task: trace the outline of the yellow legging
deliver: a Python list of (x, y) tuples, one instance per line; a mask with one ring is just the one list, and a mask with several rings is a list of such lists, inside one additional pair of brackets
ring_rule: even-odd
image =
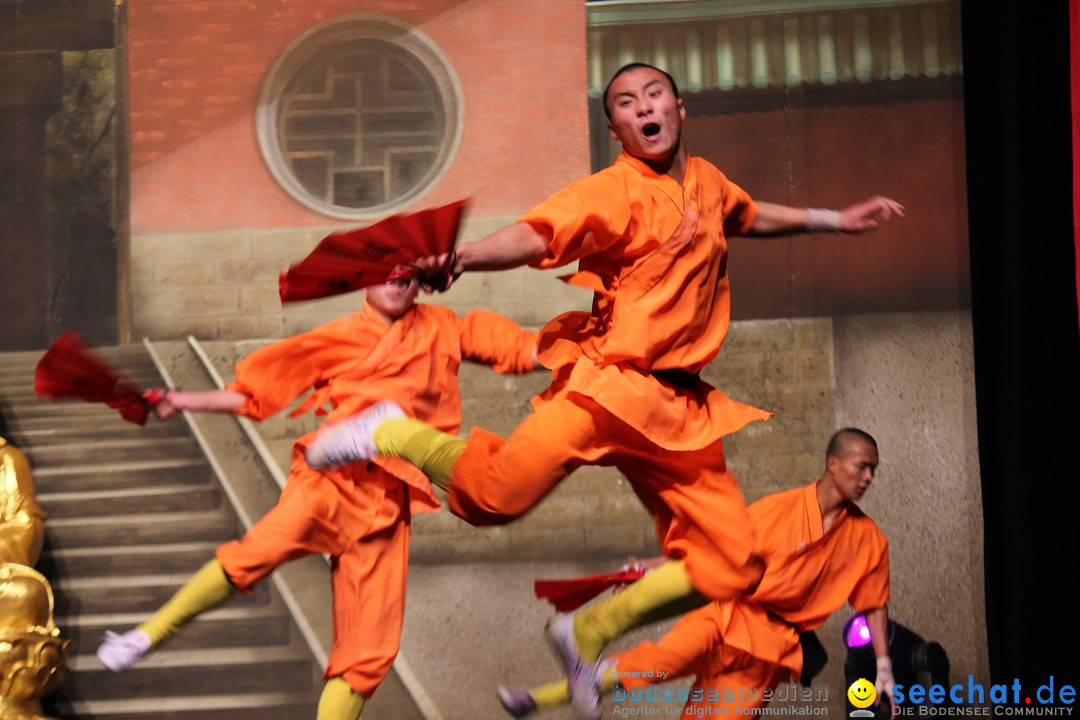
[(317, 720), (356, 720), (360, 715), (366, 699), (357, 692), (341, 677), (334, 677), (327, 681), (319, 701), (317, 715)]
[[(536, 710), (540, 711), (568, 704), (570, 700), (569, 688), (567, 680), (561, 680), (532, 688), (528, 689), (536, 704)], [(602, 694), (608, 694), (617, 682), (617, 671), (613, 668), (606, 671), (602, 677), (599, 689)]]
[(577, 611), (574, 616), (574, 630), (579, 652), (584, 659), (594, 662), (598, 660), (606, 644), (632, 629), (678, 615), (706, 604), (708, 600), (694, 589), (682, 560), (669, 560), (651, 571), (621, 591)]
[[(622, 591), (575, 614), (574, 628), (579, 650), (584, 659), (596, 662), (606, 644), (626, 632), (647, 623), (669, 618), (705, 604), (707, 600), (694, 589), (682, 561), (668, 561)], [(439, 487), (447, 490), (452, 468), (464, 451), (466, 442), (415, 419), (397, 419), (384, 422), (375, 432), (373, 437), (379, 454), (402, 457), (417, 466)]]
[[(188, 622), (200, 614), (218, 606), (232, 595), (235, 591), (219, 561), (215, 558), (208, 562), (147, 621), (137, 627), (150, 637), (152, 648), (175, 634)], [(317, 720), (356, 720), (360, 715), (366, 699), (357, 692), (340, 676), (327, 680), (318, 705)]]
[(419, 420), (408, 418), (389, 420), (381, 424), (372, 435), (379, 454), (404, 458), (419, 468), (436, 486), (448, 490), (451, 470), (465, 449), (466, 441), (458, 437), (441, 431)]
[(194, 574), (190, 580), (182, 587), (147, 621), (137, 627), (149, 636), (152, 648), (173, 635), (188, 622), (198, 615), (219, 605), (231, 596), (236, 590), (229, 581), (219, 561), (214, 557)]

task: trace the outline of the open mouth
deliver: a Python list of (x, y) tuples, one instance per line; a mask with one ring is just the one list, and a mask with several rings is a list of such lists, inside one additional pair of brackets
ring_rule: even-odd
[(645, 137), (650, 138), (654, 137), (659, 134), (661, 129), (659, 124), (655, 123), (649, 123), (644, 126), (642, 131)]

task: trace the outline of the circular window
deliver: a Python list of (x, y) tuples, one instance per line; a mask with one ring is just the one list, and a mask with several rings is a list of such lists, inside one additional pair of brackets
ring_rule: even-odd
[(449, 61), (427, 35), (386, 15), (348, 15), (314, 26), (296, 39), (275, 62), (265, 83), (257, 114), (257, 129), (261, 151), (272, 173), (290, 195), (307, 206), (330, 216), (347, 219), (366, 219), (384, 215), (406, 205), (431, 188), (449, 165), (459, 143), (462, 128), (463, 104), (459, 83)]

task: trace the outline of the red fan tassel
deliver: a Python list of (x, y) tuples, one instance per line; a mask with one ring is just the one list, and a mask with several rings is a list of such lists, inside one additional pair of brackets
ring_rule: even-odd
[(636, 567), (615, 572), (565, 580), (535, 580), (534, 591), (538, 598), (547, 599), (558, 612), (566, 612), (576, 609), (609, 588), (626, 584), (640, 579), (645, 573), (644, 568)]
[(125, 419), (140, 425), (144, 424), (153, 404), (131, 380), (117, 373), (95, 354), (82, 336), (76, 330), (68, 330), (57, 339), (41, 358), (35, 370), (35, 392), (38, 396), (58, 398), (81, 398), (89, 402), (102, 402), (118, 410)]

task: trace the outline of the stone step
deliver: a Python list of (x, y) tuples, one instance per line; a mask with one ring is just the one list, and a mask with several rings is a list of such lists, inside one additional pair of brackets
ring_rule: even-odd
[[(202, 614), (127, 673), (105, 671), (94, 654), (105, 630), (125, 631), (146, 620), (208, 561), (218, 545), (239, 536), (243, 529), (186, 421), (159, 422), (152, 418), (142, 427), (124, 420), (118, 412), (102, 404), (37, 398), (33, 391), (33, 372), (41, 353), (23, 353), (0, 362), (0, 397), (5, 409), (5, 437), (29, 457), (41, 507), (46, 513), (44, 548), (37, 567), (53, 584), (55, 621), (69, 644), (70, 676), (57, 694), (43, 703), (43, 714), (61, 718), (133, 720), (288, 720), (313, 718), (321, 687), (319, 669), (272, 581), (260, 583), (251, 594), (236, 593), (220, 607)], [(144, 389), (164, 384), (143, 346), (101, 349), (104, 360)]]
[(105, 418), (89, 423), (69, 423), (62, 426), (47, 417), (28, 420), (9, 418), (7, 439), (12, 444), (26, 451), (51, 445), (98, 440), (123, 439), (151, 442), (162, 439), (191, 437), (186, 423), (150, 421), (143, 427), (121, 420), (117, 414), (116, 418)]
[[(13, 406), (28, 401), (42, 400), (48, 402), (54, 401), (50, 396), (40, 396), (36, 393), (34, 383), (34, 371), (8, 369), (7, 373), (0, 373), (0, 391)], [(119, 370), (119, 374), (140, 389), (145, 389), (157, 386), (162, 386), (164, 382), (161, 376), (153, 366), (136, 369), (130, 372), (126, 368)]]
[[(68, 623), (82, 614), (94, 615), (127, 614), (144, 619), (166, 602), (190, 578), (192, 571), (172, 574), (120, 576), (93, 578), (59, 578), (53, 581), (57, 623)], [(271, 586), (267, 581), (256, 585), (251, 594), (236, 594), (229, 601), (229, 607), (257, 608), (272, 602)]]
[[(201, 615), (162, 645), (162, 649), (174, 650), (236, 646), (256, 647), (260, 646), (289, 645), (291, 622), (283, 602), (275, 601), (258, 606), (247, 604), (234, 604), (231, 599), (221, 607)], [(69, 654), (90, 654), (95, 652), (106, 630), (124, 632), (147, 620), (150, 613), (140, 612), (116, 612), (108, 614), (89, 614), (84, 611), (76, 616), (57, 616), (56, 621), (63, 637), (71, 641)]]
[(47, 714), (67, 718), (92, 718), (96, 720), (310, 720), (315, 714), (315, 701), (310, 693), (287, 692), (256, 694), (193, 695), (186, 693), (179, 696), (105, 700), (81, 700), (73, 702), (61, 702), (46, 710)]
[[(130, 376), (157, 370), (143, 346), (139, 344), (119, 347), (95, 348), (92, 352), (116, 373)], [(5, 365), (0, 370), (0, 382), (17, 380), (23, 378), (32, 384), (36, 367), (44, 354), (43, 350), (8, 353), (4, 353)]]
[(12, 404), (4, 396), (11, 414), (23, 420), (42, 418), (52, 419), (59, 424), (63, 425), (97, 419), (111, 418), (137, 426), (123, 419), (119, 411), (99, 402), (90, 402), (78, 399), (34, 399), (19, 405)]
[(58, 549), (47, 548), (42, 553), (36, 569), (47, 577), (68, 578), (126, 576), (136, 574), (193, 573), (209, 560), (219, 543), (213, 541), (135, 546), (103, 546), (88, 548)]
[(84, 439), (72, 434), (66, 442), (58, 442), (46, 445), (32, 445), (24, 452), (30, 461), (36, 478), (43, 470), (60, 467), (107, 463), (112, 464), (132, 462), (146, 462), (155, 460), (196, 459), (203, 460), (204, 456), (198, 443), (193, 437), (180, 435), (168, 438), (155, 438), (133, 437)]
[(222, 507), (223, 495), (219, 487), (212, 485), (199, 486), (162, 484), (151, 487), (141, 487), (123, 490), (93, 490), (69, 492), (39, 492), (38, 501), (48, 517), (47, 524), (54, 519), (103, 515), (124, 515), (146, 513), (188, 512), (216, 509)]
[[(39, 395), (33, 385), (33, 370), (29, 370), (29, 375), (11, 370), (0, 377), (0, 391), (13, 407), (22, 406), (29, 403), (54, 403), (61, 404), (86, 402), (80, 397), (73, 397), (45, 395)], [(159, 388), (165, 383), (157, 369), (151, 367), (132, 372), (120, 371), (127, 384), (135, 386), (135, 390), (146, 390), (150, 388)]]
[(155, 697), (279, 692), (283, 687), (295, 692), (313, 687), (310, 659), (300, 648), (255, 646), (231, 648), (160, 650), (148, 655), (131, 669), (123, 673), (113, 673), (103, 667), (92, 652), (69, 656), (70, 673), (64, 687), (65, 697), (85, 700), (110, 699), (151, 695)]
[(110, 462), (105, 457), (84, 465), (69, 464), (62, 466), (51, 465), (41, 468), (33, 465), (33, 480), (41, 492), (57, 493), (96, 490), (119, 490), (166, 485), (176, 486), (208, 484), (213, 478), (213, 472), (204, 457), (194, 456), (189, 458), (165, 459), (145, 461)]
[(46, 545), (53, 549), (84, 548), (106, 545), (133, 545), (186, 542), (201, 540), (217, 540), (224, 541), (240, 535), (239, 525), (233, 517), (217, 510), (204, 512), (172, 513), (146, 513), (131, 515), (61, 518), (50, 518), (45, 525)]

